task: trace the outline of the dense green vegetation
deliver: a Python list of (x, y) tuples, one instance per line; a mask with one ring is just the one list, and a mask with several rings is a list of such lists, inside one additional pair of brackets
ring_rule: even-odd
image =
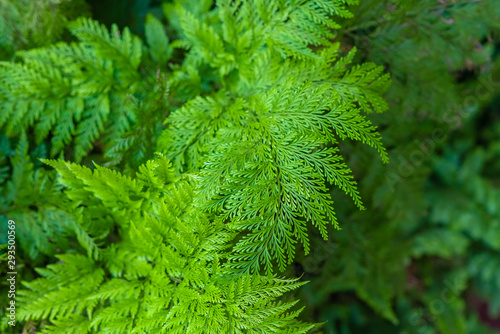
[[(0, 300), (1, 333), (359, 333), (490, 334), (500, 331), (500, 50), (500, 2), (493, 0), (176, 0), (87, 0), (0, 0), (0, 234), (2, 274), (16, 270), (15, 327), (8, 315), (10, 282), (3, 278)], [(15, 269), (9, 266), (9, 220), (15, 221)]]

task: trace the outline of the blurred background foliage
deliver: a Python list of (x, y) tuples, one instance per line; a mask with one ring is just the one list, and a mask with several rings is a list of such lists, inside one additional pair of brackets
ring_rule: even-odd
[[(310, 282), (297, 293), (305, 307), (301, 317), (306, 321), (326, 322), (321, 332), (342, 334), (365, 333), (477, 334), (500, 333), (500, 3), (495, 0), (362, 0), (359, 5), (351, 8), (355, 16), (345, 19), (336, 37), (345, 53), (356, 45), (358, 61), (368, 60), (385, 66), (394, 81), (386, 97), (390, 107), (388, 112), (370, 116), (379, 128), (391, 158), (390, 165), (382, 165), (375, 153), (361, 145), (342, 143), (342, 151), (358, 180), (367, 210), (359, 212), (341, 191), (332, 190), (342, 231), (331, 231), (329, 241), (323, 241), (319, 235), (312, 240), (312, 253), (307, 256), (300, 255), (288, 273)], [(8, 138), (3, 131), (0, 136), (0, 219), (30, 217), (26, 234), (19, 236), (22, 249), (18, 257), (23, 270), (21, 280), (29, 280), (36, 275), (32, 268), (48, 262), (52, 255), (74, 248), (78, 237), (73, 233), (71, 218), (60, 210), (62, 198), (52, 172), (43, 168), (37, 158), (47, 158), (50, 144), (47, 140), (35, 145), (24, 135)], [(182, 5), (204, 12), (211, 7), (211, 1), (109, 0), (15, 0), (0, 0), (0, 60), (15, 60), (17, 51), (44, 46), (60, 40), (70, 40), (65, 24), (79, 16), (91, 16), (109, 27), (115, 22), (121, 30), (126, 26), (144, 39), (144, 23), (148, 13), (163, 21), (172, 40), (176, 33), (175, 17), (169, 21), (169, 8)], [(98, 144), (87, 159), (107, 163)], [(173, 64), (183, 57), (175, 51), (172, 60)], [(7, 296), (2, 293), (0, 301), (4, 306)]]

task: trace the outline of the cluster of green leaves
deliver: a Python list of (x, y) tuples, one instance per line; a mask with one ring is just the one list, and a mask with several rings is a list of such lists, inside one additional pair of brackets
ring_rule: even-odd
[[(99, 23), (86, 18), (81, 18), (69, 25), (71, 33), (79, 39), (79, 43), (68, 44), (62, 43), (50, 47), (34, 49), (18, 53), (23, 63), (3, 62), (0, 66), (0, 98), (3, 108), (0, 123), (8, 136), (14, 136), (30, 128), (34, 129), (35, 141), (37, 145), (50, 136), (50, 156), (55, 157), (73, 143), (71, 152), (66, 153), (76, 161), (81, 161), (93, 146), (96, 140), (100, 138), (100, 145), (114, 157), (120, 152), (133, 148), (144, 156), (148, 153), (145, 147), (157, 135), (158, 129), (157, 125), (166, 114), (158, 105), (165, 97), (167, 90), (166, 84), (156, 85), (157, 81), (153, 73), (140, 74), (139, 69), (140, 62), (147, 62), (143, 43), (126, 28), (121, 32), (115, 24), (110, 31)], [(152, 18), (148, 27), (148, 36), (154, 39), (154, 46), (148, 50), (155, 61), (158, 53), (168, 50), (168, 40), (158, 21)], [(131, 124), (138, 124), (143, 130), (130, 135)], [(165, 61), (168, 53), (160, 60)]]
[[(0, 63), (0, 218), (17, 221), (18, 269), (24, 288), (18, 293), (18, 316), (28, 332), (57, 333), (305, 333), (318, 327), (310, 322), (327, 322), (323, 328), (327, 333), (492, 333), (480, 320), (472, 302), (480, 297), (490, 303), (491, 317), (499, 314), (500, 214), (498, 203), (498, 120), (486, 107), (499, 89), (491, 76), (500, 74), (496, 48), (500, 7), (494, 0), (473, 1), (389, 0), (214, 0), (132, 1), (137, 21), (116, 20), (137, 30), (109, 23), (109, 29), (95, 20), (75, 17), (87, 14), (83, 1), (45, 0), (0, 0), (0, 58), (10, 60)], [(294, 290), (309, 307), (295, 310)], [(94, 13), (103, 13), (104, 4), (88, 0)], [(1, 329), (14, 333), (3, 316)], [(3, 293), (0, 304), (9, 302)]]
[[(30, 326), (36, 322), (46, 332), (74, 331), (137, 332), (305, 332), (315, 326), (294, 320), (299, 312), (286, 313), (296, 302), (277, 302), (273, 299), (304, 283), (273, 277), (275, 263), (282, 270), (293, 261), (298, 240), (309, 251), (307, 221), (312, 222), (326, 239), (326, 224), (338, 227), (327, 185), (336, 185), (351, 197), (359, 208), (364, 208), (351, 171), (344, 162), (337, 143), (347, 139), (361, 141), (376, 149), (384, 162), (389, 161), (379, 135), (365, 114), (385, 111), (388, 106), (381, 96), (389, 85), (388, 76), (375, 64), (351, 65), (356, 49), (341, 58), (338, 44), (332, 41), (339, 26), (332, 18), (352, 16), (346, 7), (355, 1), (313, 1), (270, 2), (258, 1), (218, 1), (216, 8), (181, 1), (164, 6), (176, 39), (171, 44), (161, 21), (148, 15), (144, 32), (145, 44), (128, 30), (113, 25), (110, 30), (90, 19), (81, 18), (67, 25), (77, 41), (17, 52), (20, 61), (0, 64), (0, 100), (3, 110), (0, 126), (7, 137), (20, 138), (16, 153), (6, 155), (5, 167), (13, 170), (12, 178), (7, 181), (5, 211), (10, 218), (19, 202), (40, 228), (23, 235), (29, 229), (24, 216), (14, 216), (19, 222), (19, 242), (26, 245), (33, 236), (51, 244), (30, 243), (33, 258), (40, 252), (51, 256), (56, 248), (60, 262), (35, 271), (41, 278), (24, 282), (27, 289), (22, 292), (20, 316)], [(35, 158), (59, 157), (87, 163), (91, 158), (121, 169), (133, 179), (98, 165), (93, 173), (86, 167), (60, 161), (44, 160), (63, 176), (55, 183), (54, 172), (39, 165), (33, 170), (26, 137), (40, 152)], [(196, 174), (197, 188), (192, 194), (190, 182), (175, 183), (163, 157), (140, 166), (152, 153), (166, 117), (166, 127), (158, 146), (179, 170)], [(41, 191), (51, 191), (43, 203), (18, 200), (12, 188), (21, 187), (20, 178), (41, 186)], [(48, 206), (62, 216), (47, 215)], [(33, 196), (35, 188), (30, 184), (25, 191)], [(268, 275), (259, 277), (262, 267)], [(36, 182), (39, 173), (44, 179)], [(50, 227), (48, 220), (59, 227)]]
[[(149, 35), (164, 35), (154, 45), (146, 48), (140, 40), (125, 29), (121, 34), (116, 26), (112, 30), (113, 34), (96, 22), (82, 17), (71, 25), (71, 31), (80, 39), (80, 43), (67, 44), (63, 43), (16, 53), (24, 62), (3, 62), (0, 66), (0, 102), (1, 106), (0, 121), (2, 125), (0, 157), (0, 215), (4, 220), (12, 219), (23, 223), (17, 225), (18, 263), (21, 272), (19, 279), (31, 280), (36, 276), (33, 267), (45, 265), (50, 257), (74, 248), (82, 234), (73, 214), (67, 211), (66, 198), (61, 191), (62, 187), (55, 182), (55, 171), (43, 167), (38, 159), (60, 156), (81, 160), (92, 146), (105, 145), (106, 157), (100, 151), (90, 155), (94, 159), (112, 165), (124, 165), (135, 168), (154, 153), (154, 142), (162, 128), (161, 123), (165, 116), (164, 101), (168, 95), (168, 85), (163, 75), (154, 73), (155, 68), (142, 73), (137, 69), (131, 70), (132, 54), (136, 58), (135, 63), (155, 64), (153, 54), (168, 47), (168, 40), (159, 21), (151, 16), (148, 20), (147, 29)], [(53, 3), (50, 8), (55, 11), (71, 5)], [(7, 294), (2, 294), (2, 303), (8, 303)], [(58, 39), (60, 34), (53, 31), (51, 38)], [(2, 235), (6, 236), (6, 226), (2, 225)], [(76, 8), (77, 15), (82, 15), (86, 13)], [(15, 1), (6, 4), (10, 6), (18, 6)], [(58, 13), (58, 20), (68, 21)], [(7, 241), (2, 236), (2, 244)]]
[(57, 255), (59, 262), (37, 270), (42, 277), (26, 283), (19, 299), (24, 305), (18, 315), (23, 320), (50, 320), (51, 324), (43, 328), (42, 333), (88, 333), (92, 332), (125, 333), (305, 333), (315, 325), (295, 321), (298, 311), (288, 311), (296, 302), (274, 301), (277, 297), (304, 284), (296, 279), (281, 279), (273, 276), (245, 275), (229, 280), (224, 262), (230, 241), (234, 236), (220, 218), (205, 215), (193, 203), (192, 176), (175, 177), (170, 163), (161, 154), (157, 159), (147, 161), (133, 179), (98, 165), (93, 171), (83, 166), (62, 161), (44, 160), (61, 174), (59, 182), (64, 185), (66, 194), (70, 199), (69, 207), (79, 216), (79, 240), (88, 255), (77, 252)]

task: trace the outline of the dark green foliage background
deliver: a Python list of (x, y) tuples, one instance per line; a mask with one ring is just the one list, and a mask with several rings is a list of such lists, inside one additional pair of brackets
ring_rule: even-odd
[[(390, 106), (387, 112), (367, 115), (378, 128), (390, 158), (390, 164), (383, 164), (376, 151), (360, 143), (340, 141), (340, 150), (356, 179), (366, 210), (360, 211), (341, 190), (330, 186), (340, 232), (329, 226), (329, 241), (324, 241), (318, 231), (309, 228), (311, 252), (308, 256), (298, 249), (293, 263), (283, 275), (310, 282), (285, 298), (300, 298), (299, 305), (306, 306), (299, 318), (307, 322), (326, 322), (316, 332), (346, 334), (368, 333), (475, 334), (500, 333), (500, 2), (492, 0), (476, 1), (455, 0), (361, 0), (359, 5), (348, 7), (354, 15), (339, 21), (342, 27), (336, 31), (335, 40), (339, 42), (342, 56), (356, 46), (355, 64), (369, 61), (383, 66), (392, 79), (392, 84), (384, 97)], [(56, 183), (54, 174), (37, 159), (49, 157), (50, 145), (48, 138), (35, 144), (33, 129), (24, 134), (11, 135), (2, 127), (0, 133), (0, 195), (1, 243), (5, 243), (5, 220), (12, 219), (29, 225), (27, 234), (17, 235), (22, 247), (18, 252), (18, 280), (30, 281), (39, 276), (33, 269), (55, 262), (54, 255), (79, 248), (59, 195), (61, 186)], [(7, 61), (17, 61), (16, 52), (50, 44), (60, 40), (74, 40), (65, 29), (66, 22), (81, 16), (89, 16), (109, 27), (115, 22), (121, 30), (128, 26), (140, 39), (145, 39), (145, 19), (148, 13), (161, 19), (171, 40), (179, 36), (163, 14), (162, 5), (171, 5), (170, 1), (139, 0), (75, 1), (74, 8), (61, 8), (61, 13), (48, 12), (65, 18), (50, 29), (40, 20), (40, 27), (26, 26), (27, 20), (20, 11), (15, 15), (6, 11), (9, 1), (0, 0), (0, 58)], [(143, 107), (154, 112), (137, 122), (143, 127), (140, 134), (128, 132), (122, 136), (134, 136), (146, 142), (142, 147), (133, 146), (110, 157), (103, 154), (112, 145), (95, 139), (93, 147), (80, 162), (92, 167), (92, 161), (127, 173), (151, 158), (164, 125), (165, 110)], [(135, 98), (139, 101), (158, 85), (154, 81), (137, 88)], [(191, 93), (172, 92), (177, 100), (166, 98), (166, 103), (177, 103)], [(171, 63), (181, 64), (183, 51), (178, 49), (172, 53)], [(202, 77), (204, 90), (212, 89), (212, 77)], [(201, 1), (183, 1), (203, 12)], [(3, 285), (0, 299), (2, 306), (8, 303)], [(160, 89), (151, 101), (164, 101)], [(74, 157), (70, 147), (65, 149), (63, 157)], [(4, 333), (18, 333), (6, 326)], [(1, 36), (17, 36), (10, 41)], [(150, 73), (140, 73), (145, 77), (155, 77)]]

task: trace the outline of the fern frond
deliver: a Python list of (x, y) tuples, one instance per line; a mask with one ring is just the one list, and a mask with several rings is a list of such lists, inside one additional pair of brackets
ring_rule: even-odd
[(304, 284), (296, 279), (289, 280), (272, 277), (248, 276), (228, 277), (229, 269), (223, 261), (228, 255), (228, 247), (235, 234), (219, 219), (207, 216), (194, 205), (193, 179), (182, 177), (172, 179), (173, 168), (161, 155), (142, 166), (137, 181), (97, 165), (93, 173), (87, 168), (62, 161), (43, 160), (59, 171), (69, 194), (90, 193), (101, 201), (93, 206), (78, 200), (75, 205), (87, 204), (89, 211), (101, 210), (101, 214), (113, 216), (119, 219), (114, 201), (123, 200), (134, 201), (125, 194), (137, 192), (134, 197), (142, 198), (143, 205), (130, 207), (127, 217), (132, 217), (132, 223), (113, 222), (120, 227), (121, 239), (100, 250), (99, 262), (79, 254), (69, 254), (58, 256), (63, 262), (37, 270), (42, 277), (31, 282), (24, 282), (26, 289), (21, 292), (22, 319), (49, 319), (52, 323), (43, 330), (51, 334), (66, 324), (73, 331), (82, 328), (82, 332), (102, 331), (108, 333), (121, 333), (128, 331), (136, 333), (153, 332), (185, 333), (264, 332), (286, 333), (292, 327), (303, 333), (316, 325), (297, 322), (298, 311), (289, 311), (296, 304), (276, 302), (276, 298)]
[[(188, 152), (187, 156), (208, 156), (207, 161), (201, 170), (200, 203), (213, 212), (223, 212), (226, 217), (237, 221), (238, 228), (252, 232), (240, 241), (236, 250), (244, 254), (233, 259), (247, 263), (236, 266), (241, 269), (257, 271), (263, 263), (267, 271), (271, 271), (271, 260), (276, 258), (281, 269), (293, 260), (296, 242), (300, 240), (307, 253), (309, 249), (306, 222), (311, 221), (326, 239), (326, 225), (331, 222), (338, 227), (330, 196), (327, 192), (326, 183), (335, 184), (351, 196), (358, 207), (364, 209), (350, 169), (346, 166), (336, 147), (327, 146), (337, 143), (336, 135), (342, 139), (349, 138), (362, 141), (378, 149), (385, 163), (387, 155), (373, 126), (353, 106), (343, 105), (339, 96), (328, 84), (316, 84), (309, 82), (298, 84), (293, 78), (279, 87), (243, 100), (237, 99), (234, 106), (218, 107), (216, 116), (211, 119), (209, 114), (195, 114), (187, 117), (181, 113), (199, 109), (182, 109), (173, 114), (171, 122), (181, 119), (169, 133), (172, 144), (182, 143), (182, 150), (167, 149), (173, 154), (179, 153), (177, 165), (182, 165), (184, 151)], [(186, 136), (195, 140), (192, 146)], [(206, 106), (209, 100), (199, 100)]]

